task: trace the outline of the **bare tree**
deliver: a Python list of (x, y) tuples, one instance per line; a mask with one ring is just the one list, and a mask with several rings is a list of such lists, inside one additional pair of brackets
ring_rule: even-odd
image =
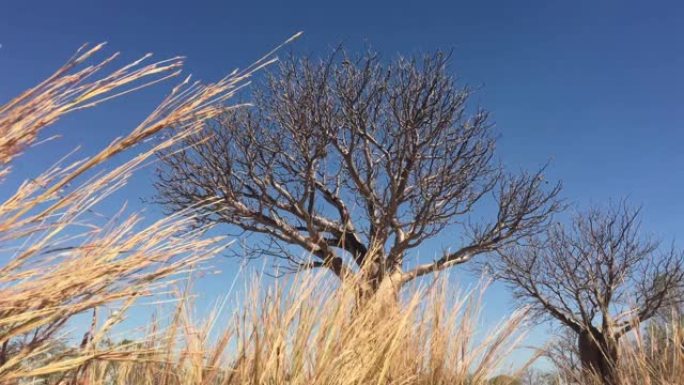
[(513, 247), (507, 250), (499, 250), (499, 257), (491, 266), (492, 274), (511, 285), (518, 299), (533, 306), (541, 320), (552, 317), (571, 329), (577, 337), (579, 357), (583, 368), (601, 377), (606, 384), (616, 383), (614, 373), (618, 358), (618, 341), (622, 336), (640, 323), (656, 315), (659, 309), (668, 308), (681, 299), (677, 294), (684, 283), (684, 257), (672, 248), (662, 252), (658, 242), (639, 235), (639, 211), (631, 209), (623, 202), (606, 210), (593, 209), (576, 215), (569, 229), (557, 223), (541, 236), (533, 237), (527, 247)]
[[(419, 59), (400, 59), (384, 66), (372, 52), (354, 59), (337, 50), (325, 61), (289, 58), (254, 93), (254, 108), (239, 109), (209, 124), (206, 132), (188, 138), (182, 149), (164, 155), (157, 185), (159, 201), (172, 211), (198, 206), (202, 220), (232, 225), (245, 232), (266, 235), (257, 253), (283, 259), (291, 270), (325, 267), (341, 279), (357, 277), (370, 294), (384, 282), (392, 282), (395, 288), (418, 277), (465, 262), (479, 254), (491, 252), (538, 233), (560, 207), (556, 199), (560, 185), (546, 185), (541, 172), (508, 175), (493, 161), (495, 140), (485, 111), (467, 112), (468, 88), (458, 88), (446, 68), (449, 56), (438, 52)], [(406, 269), (408, 253), (444, 230), (453, 236), (454, 248), (431, 262)], [(473, 223), (470, 216), (476, 204), (492, 194), (498, 209), (490, 222)], [(462, 224), (463, 234), (453, 233), (455, 224)]]

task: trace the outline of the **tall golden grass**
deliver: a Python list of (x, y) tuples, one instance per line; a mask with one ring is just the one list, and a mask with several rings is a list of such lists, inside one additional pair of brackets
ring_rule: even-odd
[[(174, 88), (150, 115), (126, 136), (117, 139), (93, 156), (76, 162), (52, 165), (42, 174), (23, 183), (10, 197), (0, 204), (0, 241), (6, 261), (0, 269), (0, 383), (58, 372), (65, 373), (81, 368), (92, 360), (128, 356), (126, 352), (95, 349), (109, 329), (120, 320), (120, 314), (139, 297), (152, 294), (168, 284), (170, 279), (189, 267), (219, 252), (223, 246), (220, 239), (200, 237), (203, 229), (190, 228), (192, 217), (169, 216), (145, 227), (138, 226), (139, 216), (119, 216), (104, 225), (94, 224), (88, 214), (95, 205), (126, 183), (130, 176), (158, 151), (174, 144), (183, 136), (200, 129), (203, 120), (218, 115), (228, 108), (226, 102), (247, 80), (250, 74), (273, 59), (266, 57), (247, 70), (235, 72), (215, 83), (205, 85), (187, 78)], [(109, 72), (105, 72), (118, 54), (95, 60), (103, 45), (83, 47), (64, 65), (44, 81), (0, 107), (0, 177), (6, 177), (11, 170), (11, 163), (36, 141), (40, 132), (65, 115), (82, 109), (94, 107), (106, 101), (179, 75), (183, 59), (177, 58), (146, 64), (149, 55)], [(92, 329), (77, 352), (67, 351), (58, 355), (49, 354), (68, 320), (78, 314), (117, 302), (123, 308)], [(151, 149), (133, 154), (124, 164), (109, 170), (100, 170), (109, 159), (169, 127), (177, 128), (178, 134), (160, 142)], [(83, 181), (78, 179), (91, 170), (100, 172)]]
[(87, 383), (148, 384), (438, 384), (484, 384), (503, 364), (521, 337), (520, 326), (524, 318), (524, 312), (517, 312), (495, 329), (476, 340), (478, 325), (478, 292), (465, 293), (453, 302), (448, 300), (449, 291), (445, 285), (415, 291), (395, 307), (375, 298), (360, 309), (355, 305), (356, 291), (351, 285), (335, 288), (322, 284), (323, 275), (302, 275), (286, 288), (277, 285), (265, 291), (256, 280), (249, 295), (227, 325), (217, 324), (215, 315), (199, 323), (192, 320), (188, 302), (181, 301), (171, 322), (164, 328), (154, 326), (142, 346), (161, 354), (153, 359), (121, 362), (101, 360), (91, 367)]
[[(229, 384), (485, 384), (506, 369), (506, 363), (525, 335), (525, 310), (517, 311), (492, 330), (482, 330), (478, 320), (480, 291), (456, 293), (439, 277), (432, 285), (408, 290), (399, 301), (376, 296), (359, 308), (353, 281), (339, 286), (325, 284), (325, 274), (301, 273), (287, 285), (264, 287), (256, 279), (226, 324), (218, 311), (195, 321), (187, 293), (179, 295), (174, 309), (161, 321), (150, 321), (147, 333), (131, 342), (112, 343), (109, 336), (138, 298), (171, 292), (176, 282), (187, 279), (187, 273), (219, 253), (227, 243), (224, 238), (206, 237), (204, 228), (193, 228), (192, 212), (165, 217), (149, 225), (142, 225), (140, 216), (121, 213), (102, 225), (91, 218), (90, 211), (124, 184), (160, 150), (170, 148), (185, 136), (202, 129), (203, 121), (233, 107), (227, 102), (255, 71), (272, 61), (270, 53), (248, 69), (234, 72), (214, 84), (182, 81), (138, 127), (85, 160), (48, 166), (44, 173), (20, 185), (14, 194), (0, 204), (0, 242), (3, 260), (0, 270), (0, 384), (38, 383), (55, 384), (153, 384), (158, 385)], [(12, 163), (38, 141), (39, 134), (66, 114), (99, 105), (111, 99), (180, 75), (181, 57), (145, 65), (147, 57), (106, 73), (117, 55), (95, 60), (103, 46), (82, 49), (48, 79), (0, 107), (0, 178), (9, 175)], [(639, 333), (622, 349), (624, 384), (676, 384), (684, 377), (681, 324), (675, 326), (656, 344), (647, 342)], [(173, 134), (146, 150), (131, 149), (171, 126)], [(69, 325), (69, 321), (82, 314), (94, 314), (91, 326)], [(108, 160), (123, 152), (129, 159), (121, 165), (107, 170)], [(62, 342), (68, 337), (81, 339), (80, 343)], [(109, 314), (96, 313), (105, 308), (117, 309)], [(574, 383), (591, 383), (584, 376)], [(574, 382), (570, 375), (560, 381)]]

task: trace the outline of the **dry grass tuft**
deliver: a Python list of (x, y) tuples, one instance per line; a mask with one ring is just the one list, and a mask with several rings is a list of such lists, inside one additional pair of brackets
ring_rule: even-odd
[[(203, 120), (218, 115), (230, 107), (225, 103), (248, 79), (253, 72), (273, 59), (266, 57), (246, 70), (234, 72), (217, 82), (207, 85), (186, 79), (176, 87), (146, 119), (126, 136), (115, 140), (94, 156), (68, 165), (55, 164), (41, 175), (22, 184), (13, 195), (0, 204), (0, 236), (5, 262), (0, 269), (0, 383), (50, 374), (81, 370), (95, 359), (121, 359), (133, 354), (125, 351), (99, 349), (98, 345), (110, 328), (120, 320), (122, 314), (137, 298), (157, 292), (170, 283), (169, 279), (221, 250), (224, 242), (217, 238), (200, 238), (203, 230), (190, 228), (192, 218), (169, 216), (141, 229), (139, 216), (120, 216), (103, 225), (96, 224), (89, 213), (97, 204), (126, 183), (131, 174), (160, 150), (173, 145), (184, 136), (202, 128)], [(108, 73), (104, 72), (118, 54), (90, 64), (103, 45), (82, 49), (50, 77), (0, 108), (0, 177), (10, 173), (10, 164), (23, 150), (36, 141), (40, 132), (67, 113), (96, 106), (108, 100), (174, 77), (180, 73), (181, 57), (144, 65), (149, 55)], [(120, 304), (121, 309), (90, 330), (80, 347), (67, 349), (54, 355), (54, 349), (68, 320), (74, 316), (108, 304)], [(177, 129), (178, 134), (162, 141), (150, 150), (139, 152), (122, 165), (108, 171), (103, 171), (73, 187), (79, 176), (169, 127)]]
[(113, 383), (174, 385), (211, 384), (487, 384), (489, 379), (501, 366), (522, 337), (519, 329), (526, 313), (518, 312), (477, 341), (479, 292), (461, 293), (452, 301), (453, 291), (444, 284), (414, 291), (400, 302), (390, 305), (386, 299), (375, 297), (359, 309), (355, 304), (356, 290), (352, 285), (335, 288), (323, 284), (321, 275), (306, 274), (299, 277), (286, 289), (277, 285), (264, 292), (258, 280), (253, 284), (250, 296), (242, 301), (242, 310), (235, 313), (230, 324), (216, 329), (216, 318), (212, 317), (198, 324), (191, 320), (188, 302), (182, 300), (171, 323), (162, 334), (157, 327), (143, 345), (148, 348), (163, 353), (163, 360), (115, 362), (103, 360), (90, 367), (88, 383), (104, 383), (111, 374), (117, 375)]

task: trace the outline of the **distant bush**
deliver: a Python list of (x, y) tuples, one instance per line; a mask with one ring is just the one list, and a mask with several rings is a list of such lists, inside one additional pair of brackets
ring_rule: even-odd
[(522, 383), (519, 379), (506, 375), (499, 375), (489, 380), (489, 384), (492, 385), (522, 385)]

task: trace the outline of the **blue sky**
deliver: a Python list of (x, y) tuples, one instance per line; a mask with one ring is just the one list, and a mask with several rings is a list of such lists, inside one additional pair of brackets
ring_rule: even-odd
[[(298, 30), (306, 33), (291, 49), (320, 56), (341, 41), (353, 50), (369, 44), (388, 58), (438, 48), (454, 50), (452, 70), (463, 82), (480, 88), (473, 101), (491, 111), (500, 136), (499, 156), (509, 168), (533, 168), (551, 160), (548, 177), (564, 181), (564, 196), (579, 207), (627, 196), (634, 204), (643, 204), (645, 228), (669, 240), (684, 238), (680, 222), (684, 215), (684, 153), (681, 149), (684, 136), (684, 4), (676, 1), (354, 1), (263, 2), (197, 1), (27, 1), (4, 1), (0, 8), (0, 100), (4, 101), (49, 74), (84, 42), (109, 41), (109, 49), (123, 52), (121, 63), (151, 51), (159, 58), (187, 55), (186, 71), (201, 79), (214, 80), (236, 67), (243, 67)], [(80, 143), (85, 155), (131, 129), (169, 88), (159, 87), (61, 121), (55, 129), (65, 136), (18, 160), (13, 178), (0, 187), (3, 197), (14, 182), (37, 174), (45, 162), (56, 159)], [(486, 317), (494, 319), (506, 314), (512, 303), (504, 288), (495, 286), (487, 297)], [(129, 200), (133, 208), (140, 208), (139, 198), (151, 196), (150, 180), (143, 175), (116, 198)], [(230, 277), (214, 277), (205, 286), (208, 298), (219, 294), (231, 281)], [(218, 261), (228, 276), (235, 269), (233, 261)], [(152, 218), (160, 213), (156, 207), (144, 207)], [(420, 250), (424, 257), (440, 251), (436, 248)], [(535, 340), (543, 340), (543, 332), (535, 332)]]

